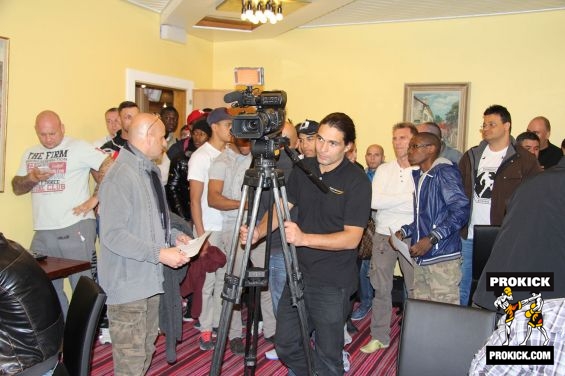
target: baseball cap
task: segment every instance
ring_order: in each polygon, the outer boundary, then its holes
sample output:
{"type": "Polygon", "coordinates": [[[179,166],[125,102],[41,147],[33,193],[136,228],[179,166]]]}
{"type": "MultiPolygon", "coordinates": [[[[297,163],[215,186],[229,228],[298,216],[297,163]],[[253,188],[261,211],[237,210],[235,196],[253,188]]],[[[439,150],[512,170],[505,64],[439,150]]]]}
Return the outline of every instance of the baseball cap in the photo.
{"type": "Polygon", "coordinates": [[[207,121],[209,125],[225,120],[231,120],[232,116],[227,112],[227,108],[223,107],[219,107],[210,112],[207,117],[207,121]]]}
{"type": "Polygon", "coordinates": [[[201,110],[197,109],[195,110],[193,110],[187,117],[187,124],[189,125],[193,123],[200,118],[206,116],[207,114],[207,113],[201,110]]]}
{"type": "Polygon", "coordinates": [[[306,119],[304,122],[297,124],[296,129],[297,133],[300,134],[312,135],[317,133],[319,127],[319,123],[315,121],[306,119]]]}

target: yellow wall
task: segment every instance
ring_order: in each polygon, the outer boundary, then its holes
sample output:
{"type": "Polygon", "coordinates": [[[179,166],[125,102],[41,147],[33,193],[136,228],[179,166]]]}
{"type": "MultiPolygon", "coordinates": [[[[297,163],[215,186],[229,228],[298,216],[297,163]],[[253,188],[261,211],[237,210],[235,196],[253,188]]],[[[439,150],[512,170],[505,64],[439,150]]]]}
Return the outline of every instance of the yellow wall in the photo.
{"type": "Polygon", "coordinates": [[[50,108],[60,113],[70,135],[91,140],[104,135],[103,115],[104,109],[118,104],[125,97],[125,69],[130,68],[194,81],[196,88],[232,88],[233,66],[264,66],[266,71],[266,89],[285,89],[289,94],[288,114],[296,123],[306,117],[320,119],[329,112],[342,111],[351,115],[358,126],[358,147],[361,162],[367,145],[375,142],[383,144],[389,159],[393,158],[390,142],[390,127],[402,118],[404,84],[420,82],[470,82],[468,146],[479,142],[478,128],[482,121],[481,113],[489,105],[495,103],[506,105],[513,116],[514,135],[518,134],[533,116],[544,114],[553,122],[552,142],[558,145],[565,136],[565,76],[562,71],[565,57],[562,41],[565,30],[565,11],[439,21],[295,30],[273,39],[260,41],[212,43],[189,36],[186,45],[159,40],[159,16],[121,0],[75,1],[0,0],[0,35],[11,38],[6,181],[5,193],[0,193],[0,231],[27,247],[32,236],[30,200],[28,196],[17,197],[12,194],[9,182],[16,171],[21,154],[26,147],[37,142],[33,129],[34,116],[43,109],[50,108]]]}
{"type": "Polygon", "coordinates": [[[390,161],[394,156],[391,145],[391,126],[403,118],[404,83],[470,82],[469,120],[467,146],[475,145],[480,141],[479,127],[482,123],[482,114],[485,108],[496,103],[507,106],[513,118],[513,136],[525,130],[530,119],[538,115],[545,115],[553,123],[552,142],[559,145],[565,136],[565,77],[564,71],[565,53],[562,41],[565,34],[565,11],[519,15],[471,18],[467,19],[295,30],[273,40],[263,41],[214,43],[214,84],[217,88],[232,87],[231,69],[235,66],[264,66],[265,70],[266,89],[285,89],[288,94],[288,115],[295,123],[307,118],[319,120],[330,112],[341,111],[351,115],[358,127],[358,157],[364,164],[364,151],[370,143],[382,143],[390,161]]]}
{"type": "Polygon", "coordinates": [[[32,234],[31,204],[29,195],[13,196],[10,183],[18,167],[20,158],[25,148],[38,142],[33,127],[36,114],[44,109],[52,109],[59,113],[66,126],[66,134],[91,141],[105,135],[104,112],[109,107],[116,106],[125,99],[125,73],[127,68],[194,81],[196,87],[212,87],[212,43],[189,36],[187,45],[161,40],[159,34],[159,15],[121,0],[78,1],[58,0],[41,1],[31,0],[0,0],[0,35],[10,38],[10,60],[5,192],[0,193],[0,232],[28,248],[32,234]]]}

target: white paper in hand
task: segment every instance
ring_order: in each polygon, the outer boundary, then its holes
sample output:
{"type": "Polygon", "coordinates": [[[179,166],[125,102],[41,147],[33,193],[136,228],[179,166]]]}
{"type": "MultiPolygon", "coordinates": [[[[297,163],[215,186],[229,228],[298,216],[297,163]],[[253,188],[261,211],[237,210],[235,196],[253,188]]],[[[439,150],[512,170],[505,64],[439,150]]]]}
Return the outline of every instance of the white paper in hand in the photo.
{"type": "Polygon", "coordinates": [[[204,243],[210,235],[210,231],[206,231],[204,234],[199,237],[195,239],[190,240],[188,244],[187,245],[183,245],[183,244],[176,246],[189,257],[192,257],[198,254],[204,243]]]}
{"type": "Polygon", "coordinates": [[[393,248],[400,252],[403,257],[410,262],[411,265],[414,266],[414,261],[410,255],[408,245],[396,237],[395,232],[391,229],[393,228],[389,228],[391,236],[391,241],[393,248]]]}

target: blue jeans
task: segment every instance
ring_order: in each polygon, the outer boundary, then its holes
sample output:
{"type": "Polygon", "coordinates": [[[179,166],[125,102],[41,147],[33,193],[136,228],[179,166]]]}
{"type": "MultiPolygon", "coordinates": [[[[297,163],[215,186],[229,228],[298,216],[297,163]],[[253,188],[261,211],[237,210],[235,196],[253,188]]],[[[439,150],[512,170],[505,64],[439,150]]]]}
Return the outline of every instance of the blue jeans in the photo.
{"type": "Polygon", "coordinates": [[[462,255],[461,271],[460,296],[460,305],[467,306],[471,297],[470,296],[470,292],[472,281],[472,266],[473,244],[473,239],[461,239],[462,249],[461,251],[462,255]]]}
{"type": "Polygon", "coordinates": [[[286,269],[284,261],[284,257],[282,252],[278,252],[270,255],[269,270],[270,268],[269,277],[269,289],[271,293],[273,311],[276,317],[277,312],[278,304],[287,280],[286,269]]]}
{"type": "MultiPolygon", "coordinates": [[[[350,311],[350,302],[349,298],[352,292],[344,288],[328,286],[308,286],[305,281],[304,294],[304,300],[306,308],[309,335],[314,331],[316,343],[312,353],[315,370],[318,375],[331,376],[343,376],[343,357],[342,353],[344,340],[344,326],[350,311]]],[[[308,375],[307,364],[302,343],[302,338],[297,308],[292,307],[288,285],[284,289],[278,306],[277,327],[275,340],[277,353],[282,362],[298,376],[308,375]]]]}
{"type": "Polygon", "coordinates": [[[370,268],[370,259],[365,260],[361,260],[359,279],[359,297],[362,308],[367,309],[371,308],[374,295],[374,290],[372,286],[368,275],[370,268]]]}

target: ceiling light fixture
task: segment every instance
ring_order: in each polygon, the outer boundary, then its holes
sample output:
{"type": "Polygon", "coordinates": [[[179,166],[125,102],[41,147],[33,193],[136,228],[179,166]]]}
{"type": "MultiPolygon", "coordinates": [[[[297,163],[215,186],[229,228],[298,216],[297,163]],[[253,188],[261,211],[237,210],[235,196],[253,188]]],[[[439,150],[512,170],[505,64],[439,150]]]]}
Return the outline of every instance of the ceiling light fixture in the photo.
{"type": "Polygon", "coordinates": [[[270,22],[272,25],[284,19],[282,8],[282,0],[242,0],[241,21],[249,21],[254,24],[270,22]]]}

